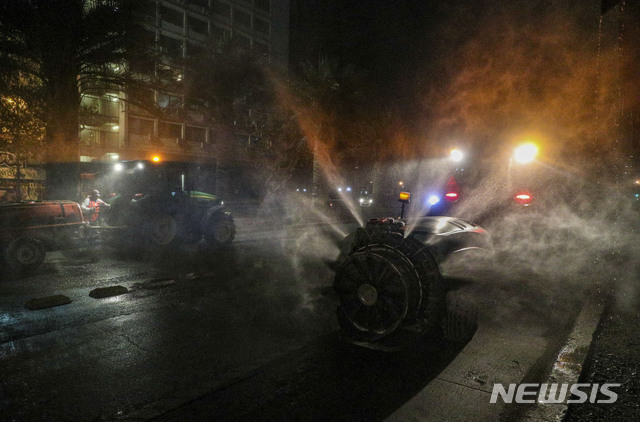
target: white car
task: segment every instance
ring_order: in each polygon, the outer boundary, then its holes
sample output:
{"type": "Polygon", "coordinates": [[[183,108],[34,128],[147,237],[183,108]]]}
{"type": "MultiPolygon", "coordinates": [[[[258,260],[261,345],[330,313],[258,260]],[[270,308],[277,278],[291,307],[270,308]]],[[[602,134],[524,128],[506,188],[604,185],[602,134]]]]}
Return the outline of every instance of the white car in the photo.
{"type": "Polygon", "coordinates": [[[373,198],[370,196],[363,196],[359,198],[359,202],[360,206],[366,207],[367,206],[371,206],[373,203],[373,198]]]}

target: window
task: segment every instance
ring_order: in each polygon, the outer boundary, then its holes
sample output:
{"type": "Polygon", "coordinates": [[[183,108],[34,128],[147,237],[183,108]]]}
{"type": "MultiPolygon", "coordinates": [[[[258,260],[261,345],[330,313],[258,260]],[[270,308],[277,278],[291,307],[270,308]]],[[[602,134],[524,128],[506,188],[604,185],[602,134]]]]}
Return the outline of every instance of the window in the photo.
{"type": "Polygon", "coordinates": [[[222,28],[217,26],[212,26],[211,30],[211,34],[214,38],[218,40],[222,40],[228,38],[229,36],[230,31],[227,29],[222,28]]]}
{"type": "Polygon", "coordinates": [[[202,57],[206,55],[206,49],[204,46],[197,44],[193,43],[189,43],[188,46],[187,53],[190,58],[193,58],[202,57]]]}
{"type": "Polygon", "coordinates": [[[190,0],[190,3],[193,5],[199,6],[204,8],[208,8],[209,4],[208,5],[209,1],[207,0],[190,0]]]}
{"type": "Polygon", "coordinates": [[[163,63],[159,63],[157,69],[157,74],[160,79],[166,82],[178,82],[182,80],[183,76],[183,70],[180,68],[175,66],[171,66],[163,63]]]}
{"type": "Polygon", "coordinates": [[[174,38],[169,37],[161,34],[160,43],[163,52],[172,55],[178,56],[182,56],[182,40],[174,38]]]}
{"type": "MultiPolygon", "coordinates": [[[[130,58],[128,62],[130,70],[135,73],[146,75],[150,75],[153,73],[155,62],[154,64],[154,60],[150,59],[144,55],[138,55],[130,58]]],[[[140,43],[140,45],[153,45],[155,41],[155,31],[145,30],[142,34],[138,40],[140,43]]]]}
{"type": "Polygon", "coordinates": [[[253,22],[254,26],[254,30],[260,33],[268,35],[270,34],[270,23],[261,19],[255,18],[254,16],[254,20],[253,22]]]}
{"type": "Polygon", "coordinates": [[[266,44],[259,42],[254,42],[253,48],[257,55],[262,56],[268,56],[269,54],[269,46],[266,44]]]}
{"type": "Polygon", "coordinates": [[[101,104],[101,114],[112,116],[118,116],[119,112],[119,102],[117,97],[107,97],[106,99],[102,99],[101,104]]]}
{"type": "Polygon", "coordinates": [[[119,146],[119,136],[117,131],[103,131],[102,133],[101,146],[105,148],[113,149],[117,149],[119,146]]]}
{"type": "Polygon", "coordinates": [[[229,4],[216,0],[214,0],[212,6],[214,13],[230,18],[231,16],[231,7],[229,4]]]}
{"type": "Polygon", "coordinates": [[[181,97],[167,94],[163,93],[158,93],[158,106],[162,108],[180,108],[182,102],[181,97]]]}
{"type": "Polygon", "coordinates": [[[84,96],[81,101],[81,105],[84,109],[90,113],[99,113],[100,111],[100,102],[98,98],[90,96],[84,96]]]}
{"type": "Polygon", "coordinates": [[[79,132],[80,144],[85,145],[94,145],[98,144],[99,140],[99,133],[97,130],[83,129],[79,132]]]}
{"type": "Polygon", "coordinates": [[[150,105],[154,104],[155,99],[154,96],[154,91],[150,89],[145,88],[141,86],[131,86],[128,90],[129,100],[135,104],[139,104],[150,105]]]}
{"type": "Polygon", "coordinates": [[[187,124],[186,129],[185,137],[187,141],[196,142],[200,142],[204,143],[206,140],[206,128],[201,127],[189,126],[187,124]]]}
{"type": "Polygon", "coordinates": [[[269,13],[270,13],[270,0],[254,0],[254,5],[259,9],[262,11],[269,13]]]}
{"type": "Polygon", "coordinates": [[[206,35],[208,32],[208,25],[207,21],[204,21],[191,16],[189,16],[188,19],[189,29],[200,34],[206,35]]]}
{"type": "Polygon", "coordinates": [[[251,43],[250,39],[242,35],[235,33],[234,36],[234,40],[240,48],[246,49],[250,49],[251,45],[251,43]]]}
{"type": "Polygon", "coordinates": [[[168,8],[164,6],[161,6],[160,11],[162,21],[181,27],[183,27],[184,23],[184,14],[183,12],[168,8]]]}
{"type": "Polygon", "coordinates": [[[89,146],[97,146],[105,148],[116,149],[119,145],[119,137],[117,131],[106,131],[87,129],[81,130],[79,135],[81,144],[89,146]]]}
{"type": "Polygon", "coordinates": [[[251,27],[251,16],[247,13],[243,11],[234,8],[233,19],[234,24],[249,28],[251,27]]]}
{"type": "Polygon", "coordinates": [[[152,136],[154,132],[154,122],[153,120],[137,118],[133,117],[129,117],[129,133],[136,135],[152,136]]]}
{"type": "Polygon", "coordinates": [[[159,137],[164,138],[168,138],[175,139],[182,138],[182,125],[177,123],[172,123],[161,121],[159,124],[159,137]]]}

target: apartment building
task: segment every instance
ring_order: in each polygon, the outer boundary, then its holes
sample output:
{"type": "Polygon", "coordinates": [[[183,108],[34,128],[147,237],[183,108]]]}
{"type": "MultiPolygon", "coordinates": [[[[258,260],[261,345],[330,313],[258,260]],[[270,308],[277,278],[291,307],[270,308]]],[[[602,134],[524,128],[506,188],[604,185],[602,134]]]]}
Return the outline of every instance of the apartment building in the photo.
{"type": "Polygon", "coordinates": [[[216,134],[209,110],[199,107],[186,107],[184,94],[179,87],[185,76],[184,60],[204,49],[214,48],[224,38],[231,38],[238,45],[256,52],[286,66],[289,53],[289,0],[156,0],[151,14],[155,13],[154,38],[162,54],[161,71],[176,83],[175,92],[153,92],[155,104],[164,111],[161,119],[121,98],[130,98],[131,93],[114,93],[101,96],[84,96],[81,106],[80,149],[80,160],[86,162],[137,159],[150,159],[156,155],[164,160],[195,161],[216,164],[215,148],[216,134]]]}

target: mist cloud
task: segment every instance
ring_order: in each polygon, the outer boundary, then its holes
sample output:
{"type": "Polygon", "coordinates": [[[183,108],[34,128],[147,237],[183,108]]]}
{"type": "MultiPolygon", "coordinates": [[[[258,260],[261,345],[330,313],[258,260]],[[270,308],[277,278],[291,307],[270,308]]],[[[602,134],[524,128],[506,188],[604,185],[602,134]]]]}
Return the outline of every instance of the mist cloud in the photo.
{"type": "Polygon", "coordinates": [[[426,118],[427,132],[432,139],[441,139],[456,136],[489,150],[499,149],[504,144],[530,137],[536,138],[550,156],[572,156],[579,153],[589,155],[592,150],[610,151],[618,135],[615,121],[620,112],[620,88],[638,82],[622,80],[622,70],[629,67],[637,47],[631,41],[625,44],[625,53],[621,55],[617,40],[619,33],[616,16],[604,16],[600,31],[598,2],[540,1],[517,1],[491,6],[484,3],[472,8],[452,8],[449,19],[439,32],[442,44],[449,44],[452,48],[444,50],[436,63],[429,64],[428,72],[437,72],[444,83],[435,84],[425,77],[423,102],[426,118]]]}

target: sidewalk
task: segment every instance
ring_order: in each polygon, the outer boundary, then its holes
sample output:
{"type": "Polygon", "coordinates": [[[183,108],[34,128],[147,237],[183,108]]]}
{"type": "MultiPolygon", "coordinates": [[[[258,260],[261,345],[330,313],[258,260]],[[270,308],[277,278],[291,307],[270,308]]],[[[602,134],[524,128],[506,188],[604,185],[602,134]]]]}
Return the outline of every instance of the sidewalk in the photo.
{"type": "Polygon", "coordinates": [[[569,422],[605,420],[609,422],[640,420],[640,310],[635,302],[627,294],[619,297],[612,297],[603,314],[589,351],[579,382],[584,383],[596,383],[600,384],[609,383],[622,385],[611,390],[618,394],[617,402],[609,404],[594,404],[589,402],[582,404],[570,404],[565,422],[569,422]]]}

